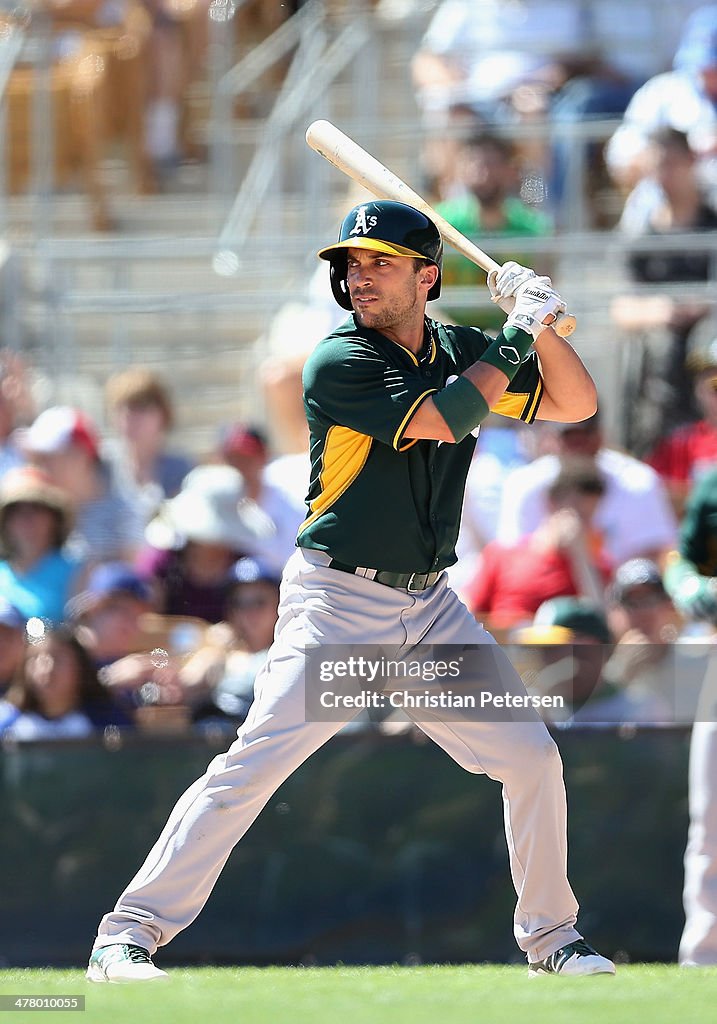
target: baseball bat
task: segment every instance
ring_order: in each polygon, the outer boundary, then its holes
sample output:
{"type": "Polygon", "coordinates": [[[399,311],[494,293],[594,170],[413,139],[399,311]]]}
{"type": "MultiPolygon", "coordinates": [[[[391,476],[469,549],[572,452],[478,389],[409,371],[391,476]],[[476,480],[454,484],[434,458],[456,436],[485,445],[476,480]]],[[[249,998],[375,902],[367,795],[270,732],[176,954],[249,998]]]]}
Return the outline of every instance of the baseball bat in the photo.
{"type": "MultiPolygon", "coordinates": [[[[435,211],[431,205],[388,168],[327,120],[315,120],[306,131],[307,144],[339,170],[357,182],[377,197],[402,202],[412,206],[430,218],[437,227],[444,239],[458,252],[483,269],[487,274],[500,269],[500,265],[435,211]]],[[[552,326],[558,335],[565,338],[573,333],[577,319],[571,314],[560,314],[552,326]]]]}

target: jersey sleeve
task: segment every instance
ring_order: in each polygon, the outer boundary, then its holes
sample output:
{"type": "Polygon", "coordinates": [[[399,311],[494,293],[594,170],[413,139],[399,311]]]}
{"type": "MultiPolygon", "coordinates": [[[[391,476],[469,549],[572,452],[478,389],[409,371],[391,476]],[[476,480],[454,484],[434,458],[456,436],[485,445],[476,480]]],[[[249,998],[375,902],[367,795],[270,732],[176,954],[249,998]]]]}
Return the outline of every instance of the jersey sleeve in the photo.
{"type": "MultiPolygon", "coordinates": [[[[542,378],[540,374],[537,355],[533,350],[522,362],[516,374],[499,400],[492,407],[490,411],[532,424],[537,415],[544,390],[542,378]]],[[[495,339],[476,328],[468,327],[452,327],[444,329],[456,346],[463,370],[482,357],[495,339]]]]}
{"type": "Polygon", "coordinates": [[[543,382],[539,370],[536,352],[532,352],[521,364],[517,373],[500,399],[492,407],[491,411],[513,419],[518,419],[527,423],[533,423],[536,417],[544,391],[543,382]]]}
{"type": "Polygon", "coordinates": [[[398,451],[402,450],[403,433],[414,413],[426,398],[437,391],[418,375],[391,364],[381,353],[350,339],[342,339],[340,345],[328,344],[315,349],[305,366],[303,376],[305,404],[312,415],[330,424],[340,425],[389,445],[398,451]]]}

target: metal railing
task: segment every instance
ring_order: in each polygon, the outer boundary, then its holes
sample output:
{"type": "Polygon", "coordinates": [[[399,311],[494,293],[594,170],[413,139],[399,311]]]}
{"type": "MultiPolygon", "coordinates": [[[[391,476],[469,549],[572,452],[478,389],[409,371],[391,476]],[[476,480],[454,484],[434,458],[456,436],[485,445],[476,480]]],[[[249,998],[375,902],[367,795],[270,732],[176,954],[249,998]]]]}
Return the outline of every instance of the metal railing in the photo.
{"type": "Polygon", "coordinates": [[[255,212],[271,187],[277,167],[276,153],[289,132],[295,129],[298,121],[318,98],[324,95],[338,75],[345,70],[369,43],[371,36],[365,19],[353,20],[342,29],[332,42],[320,31],[321,13],[317,6],[314,23],[307,20],[295,57],[277,101],[264,126],[263,138],[257,150],[220,235],[214,265],[219,273],[236,272],[240,266],[239,255],[251,232],[255,212]]]}

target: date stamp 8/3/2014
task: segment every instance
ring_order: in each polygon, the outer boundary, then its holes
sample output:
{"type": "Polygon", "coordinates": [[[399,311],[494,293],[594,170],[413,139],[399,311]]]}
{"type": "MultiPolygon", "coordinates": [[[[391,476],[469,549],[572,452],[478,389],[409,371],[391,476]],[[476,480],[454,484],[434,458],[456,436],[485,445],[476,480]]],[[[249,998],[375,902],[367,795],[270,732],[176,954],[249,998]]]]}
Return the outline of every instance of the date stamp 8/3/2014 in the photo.
{"type": "Polygon", "coordinates": [[[14,995],[0,995],[0,1012],[8,1011],[85,1011],[85,995],[74,995],[16,994],[14,995]]]}

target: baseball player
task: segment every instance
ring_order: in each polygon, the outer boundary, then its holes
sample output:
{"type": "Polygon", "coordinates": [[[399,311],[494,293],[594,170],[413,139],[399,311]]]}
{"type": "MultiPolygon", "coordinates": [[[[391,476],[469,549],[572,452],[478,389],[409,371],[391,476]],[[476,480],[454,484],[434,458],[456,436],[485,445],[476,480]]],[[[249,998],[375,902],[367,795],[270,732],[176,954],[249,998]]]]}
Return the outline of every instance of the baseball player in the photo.
{"type": "MultiPolygon", "coordinates": [[[[685,873],[683,895],[685,922],[679,948],[679,963],[684,966],[717,966],[717,693],[712,646],[705,646],[710,653],[691,736],[689,760],[689,828],[684,860],[685,873]]],[[[714,644],[717,619],[717,469],[712,469],[699,480],[690,494],[680,532],[679,549],[668,564],[665,574],[665,585],[676,606],[686,618],[704,623],[705,629],[704,644],[714,644]]]]}
{"type": "MultiPolygon", "coordinates": [[[[444,570],[453,563],[465,481],[475,443],[474,433],[491,409],[520,419],[581,420],[595,413],[595,385],[574,350],[547,325],[566,306],[549,281],[514,263],[505,264],[491,282],[493,296],[510,314],[495,340],[473,327],[446,327],[426,317],[425,304],[441,292],[442,239],[433,222],[402,203],[379,201],[358,205],[342,222],[338,242],[318,252],[328,262],[333,296],[352,315],[313,351],[304,370],[305,407],[309,425],[312,468],[307,515],[284,573],[275,639],[256,682],[254,703],[235,741],[180,798],[153,849],[110,913],[102,919],[88,968],[90,981],[119,982],[165,978],[150,957],[199,915],[231,851],[280,784],[357,712],[347,710],[328,721],[306,712],[307,650],[349,649],[359,642],[407,654],[422,645],[470,645],[479,662],[472,683],[491,678],[506,694],[525,695],[523,684],[502,650],[448,587],[444,570]]],[[[533,974],[614,974],[614,964],[589,946],[576,928],[577,904],[566,876],[566,804],[559,753],[539,716],[488,720],[476,712],[449,716],[441,709],[408,710],[418,726],[467,770],[501,782],[511,873],[517,895],[513,932],[533,974]]]]}

